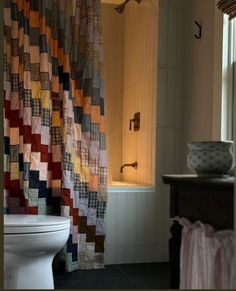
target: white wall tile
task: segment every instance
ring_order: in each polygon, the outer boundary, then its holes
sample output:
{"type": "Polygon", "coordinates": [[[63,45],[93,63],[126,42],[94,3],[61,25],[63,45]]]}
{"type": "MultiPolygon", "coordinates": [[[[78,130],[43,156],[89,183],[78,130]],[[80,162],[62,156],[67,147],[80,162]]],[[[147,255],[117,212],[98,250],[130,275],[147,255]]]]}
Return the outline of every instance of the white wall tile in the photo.
{"type": "Polygon", "coordinates": [[[120,245],[116,247],[116,264],[125,264],[126,262],[126,252],[127,246],[120,245]]]}
{"type": "Polygon", "coordinates": [[[123,136],[121,135],[110,135],[109,138],[109,154],[110,152],[109,159],[109,163],[111,164],[112,172],[112,179],[115,181],[120,181],[122,176],[120,172],[120,168],[122,164],[122,148],[123,136]]]}
{"type": "Polygon", "coordinates": [[[183,63],[185,52],[185,45],[186,47],[185,38],[185,26],[184,28],[185,22],[185,13],[184,9],[180,9],[176,10],[176,15],[177,19],[176,26],[176,33],[177,37],[176,42],[176,67],[179,68],[184,68],[184,61],[183,63]]]}
{"type": "Polygon", "coordinates": [[[160,244],[167,243],[165,236],[165,230],[167,226],[165,223],[165,221],[164,217],[166,214],[164,208],[164,201],[165,197],[164,196],[165,194],[163,190],[163,187],[158,187],[156,197],[156,204],[158,205],[156,209],[155,215],[156,227],[158,230],[159,231],[155,232],[155,238],[154,236],[155,242],[156,244],[160,244]]]}
{"type": "Polygon", "coordinates": [[[122,41],[123,43],[124,37],[123,33],[124,21],[124,15],[122,14],[118,14],[115,10],[116,5],[106,4],[103,3],[101,7],[102,11],[102,22],[103,40],[107,42],[113,42],[115,36],[116,41],[122,41]]]}
{"type": "MultiPolygon", "coordinates": [[[[158,63],[159,67],[166,67],[167,65],[168,51],[167,46],[168,48],[168,39],[167,37],[168,33],[167,28],[168,30],[168,10],[165,6],[165,8],[160,8],[159,23],[159,27],[161,27],[161,29],[159,29],[159,33],[158,52],[158,63]]],[[[161,1],[164,2],[168,2],[165,0],[161,1]]]]}
{"type": "Polygon", "coordinates": [[[187,160],[184,156],[183,151],[183,149],[188,146],[184,143],[183,132],[183,128],[180,128],[175,130],[175,148],[174,167],[174,173],[178,174],[179,173],[185,173],[183,170],[186,164],[187,164],[187,160]]]}
{"type": "Polygon", "coordinates": [[[135,245],[127,245],[126,250],[126,263],[128,264],[137,263],[137,246],[135,245]]]}
{"type": "Polygon", "coordinates": [[[158,186],[162,184],[162,175],[166,174],[165,173],[165,161],[166,153],[165,155],[166,149],[166,129],[164,128],[158,128],[157,133],[157,170],[156,174],[157,180],[157,184],[158,186]]]}
{"type": "Polygon", "coordinates": [[[168,0],[159,0],[159,3],[161,4],[159,4],[161,8],[164,7],[168,7],[168,0]]]}
{"type": "Polygon", "coordinates": [[[117,202],[116,206],[118,211],[117,220],[117,227],[116,229],[117,233],[116,238],[117,236],[116,244],[121,245],[125,245],[127,241],[127,233],[126,229],[127,217],[126,198],[127,194],[125,193],[119,193],[117,196],[117,202]]]}
{"type": "Polygon", "coordinates": [[[157,219],[156,214],[159,210],[160,205],[157,204],[157,193],[153,192],[154,193],[149,193],[148,199],[146,199],[146,205],[147,213],[145,221],[146,223],[145,232],[146,240],[146,244],[150,244],[154,245],[156,242],[155,237],[156,239],[156,235],[159,231],[158,227],[157,226],[157,219]]]}
{"type": "Polygon", "coordinates": [[[154,249],[155,253],[154,251],[155,261],[158,262],[164,262],[169,260],[168,247],[168,245],[166,244],[162,244],[160,245],[156,245],[154,249]]]}
{"type": "Polygon", "coordinates": [[[166,126],[167,110],[167,106],[166,102],[167,96],[167,87],[168,75],[168,71],[167,69],[159,68],[158,73],[158,87],[157,106],[157,126],[160,127],[166,126]]]}
{"type": "Polygon", "coordinates": [[[115,264],[116,264],[116,246],[109,246],[105,245],[105,256],[104,261],[106,265],[115,264]]]}
{"type": "Polygon", "coordinates": [[[124,56],[124,111],[123,126],[124,130],[123,151],[123,163],[127,163],[128,158],[131,162],[138,161],[139,167],[136,172],[131,169],[127,169],[125,174],[123,175],[124,179],[130,182],[143,183],[155,183],[151,178],[151,163],[155,164],[154,157],[150,158],[151,150],[151,144],[147,134],[148,129],[155,130],[156,126],[156,111],[156,104],[154,98],[156,99],[157,91],[156,83],[157,81],[157,15],[158,6],[152,1],[144,1],[142,7],[134,3],[130,3],[125,12],[125,18],[124,33],[125,37],[124,56]],[[128,128],[129,120],[133,118],[135,112],[140,112],[141,116],[141,128],[139,133],[130,132],[128,128]]]}
{"type": "Polygon", "coordinates": [[[177,70],[176,73],[176,83],[175,102],[175,113],[174,120],[175,118],[175,123],[174,123],[176,127],[183,127],[184,125],[184,84],[183,86],[184,75],[183,70],[177,70]]]}
{"type": "Polygon", "coordinates": [[[147,193],[137,193],[137,230],[136,243],[137,245],[146,243],[146,218],[148,214],[148,210],[146,204],[147,199],[148,201],[147,193]]]}
{"type": "MultiPolygon", "coordinates": [[[[168,187],[163,187],[156,193],[155,191],[151,192],[124,192],[120,191],[116,193],[108,192],[108,202],[107,218],[106,220],[108,233],[105,243],[105,260],[106,264],[115,264],[143,262],[154,262],[165,257],[165,251],[162,256],[159,251],[163,249],[163,244],[167,244],[168,237],[165,225],[168,225],[168,214],[166,210],[168,206],[168,197],[165,197],[166,193],[168,187]],[[112,226],[115,230],[116,235],[110,231],[112,226]],[[113,241],[111,237],[117,237],[113,241]],[[162,248],[158,248],[160,244],[162,248]],[[113,212],[113,218],[111,216],[113,212]]],[[[168,260],[167,256],[164,260],[168,260]]]]}
{"type": "Polygon", "coordinates": [[[124,15],[119,15],[114,9],[115,6],[110,4],[102,4],[102,28],[104,52],[104,70],[105,92],[105,97],[107,121],[107,138],[109,150],[109,162],[110,166],[108,171],[109,179],[113,177],[116,181],[120,179],[119,168],[122,162],[122,145],[123,123],[123,76],[124,67],[123,60],[124,56],[123,54],[124,32],[124,15]]]}
{"type": "Polygon", "coordinates": [[[175,154],[175,129],[170,128],[166,130],[166,141],[165,158],[165,174],[173,174],[174,172],[174,168],[175,160],[174,162],[175,154]]]}
{"type": "Polygon", "coordinates": [[[176,106],[176,97],[177,79],[177,70],[175,69],[171,69],[169,70],[168,71],[168,77],[167,90],[166,109],[166,124],[169,126],[174,127],[175,125],[175,120],[176,112],[175,114],[176,106]]]}
{"type": "Polygon", "coordinates": [[[106,240],[106,244],[107,246],[114,245],[116,244],[117,238],[117,199],[116,201],[117,194],[115,193],[111,193],[113,194],[108,196],[107,206],[106,221],[107,221],[106,228],[106,234],[107,232],[106,240]]]}
{"type": "Polygon", "coordinates": [[[137,227],[137,223],[136,225],[137,219],[137,214],[138,216],[137,209],[137,195],[136,193],[132,193],[127,195],[127,224],[126,228],[127,234],[127,245],[136,245],[137,241],[136,237],[137,227]]]}
{"type": "Polygon", "coordinates": [[[177,21],[177,13],[175,9],[168,9],[168,49],[167,47],[168,55],[168,66],[171,68],[176,67],[176,62],[177,62],[176,58],[177,38],[177,33],[176,29],[177,29],[176,25],[177,21]]]}

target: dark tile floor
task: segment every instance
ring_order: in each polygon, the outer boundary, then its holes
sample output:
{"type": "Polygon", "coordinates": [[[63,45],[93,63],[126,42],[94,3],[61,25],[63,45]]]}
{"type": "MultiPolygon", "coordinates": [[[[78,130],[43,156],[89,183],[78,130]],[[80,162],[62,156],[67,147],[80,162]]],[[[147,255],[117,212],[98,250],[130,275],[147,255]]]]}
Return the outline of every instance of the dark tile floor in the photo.
{"type": "Polygon", "coordinates": [[[105,266],[105,269],[99,270],[81,270],[70,273],[63,275],[54,275],[55,289],[169,289],[169,263],[145,263],[143,264],[136,264],[114,265],[105,266]]]}

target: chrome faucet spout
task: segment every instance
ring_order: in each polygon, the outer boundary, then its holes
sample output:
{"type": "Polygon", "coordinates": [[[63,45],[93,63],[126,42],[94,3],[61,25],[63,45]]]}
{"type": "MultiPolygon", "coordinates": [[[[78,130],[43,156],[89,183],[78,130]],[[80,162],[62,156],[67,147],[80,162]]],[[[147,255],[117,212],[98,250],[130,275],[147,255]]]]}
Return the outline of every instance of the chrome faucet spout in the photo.
{"type": "Polygon", "coordinates": [[[123,172],[124,167],[132,167],[136,169],[138,168],[138,164],[137,161],[135,162],[130,164],[126,164],[122,165],[120,169],[120,173],[124,173],[123,172]]]}

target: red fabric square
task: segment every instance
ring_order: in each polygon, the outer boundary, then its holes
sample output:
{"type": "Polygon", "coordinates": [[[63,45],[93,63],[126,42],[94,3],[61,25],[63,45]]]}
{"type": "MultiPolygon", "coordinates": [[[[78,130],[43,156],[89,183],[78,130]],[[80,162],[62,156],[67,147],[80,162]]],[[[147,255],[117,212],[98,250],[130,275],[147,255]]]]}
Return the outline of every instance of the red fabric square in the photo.
{"type": "Polygon", "coordinates": [[[10,110],[11,112],[10,108],[11,104],[10,106],[10,101],[6,100],[4,100],[4,104],[5,114],[5,118],[10,119],[10,110]]]}
{"type": "Polygon", "coordinates": [[[11,180],[10,183],[10,192],[12,195],[10,196],[14,197],[16,196],[14,195],[15,193],[17,198],[19,196],[20,186],[20,180],[18,179],[16,180],[11,180]]]}
{"type": "Polygon", "coordinates": [[[40,160],[42,162],[48,162],[50,157],[49,156],[50,154],[48,152],[48,146],[46,145],[42,145],[41,143],[40,148],[41,155],[40,160]]]}
{"type": "Polygon", "coordinates": [[[61,174],[61,163],[59,162],[52,162],[52,170],[51,168],[52,174],[52,178],[53,180],[60,179],[61,179],[62,175],[61,174]]]}
{"type": "Polygon", "coordinates": [[[19,127],[20,123],[19,122],[19,110],[11,110],[10,113],[10,127],[15,127],[15,128],[19,127]]]}
{"type": "Polygon", "coordinates": [[[32,152],[40,152],[41,150],[41,136],[38,134],[32,134],[32,152]]]}
{"type": "Polygon", "coordinates": [[[8,172],[4,172],[4,188],[6,189],[10,189],[10,173],[8,172]]]}
{"type": "Polygon", "coordinates": [[[23,140],[24,144],[31,144],[32,142],[31,126],[24,125],[22,130],[23,136],[23,140]]]}
{"type": "Polygon", "coordinates": [[[49,153],[48,156],[48,171],[51,171],[52,169],[52,153],[49,153]]]}
{"type": "Polygon", "coordinates": [[[73,218],[73,225],[78,225],[79,222],[78,217],[78,209],[77,208],[73,208],[73,207],[70,209],[71,215],[73,218]]]}
{"type": "Polygon", "coordinates": [[[20,118],[19,121],[19,133],[21,137],[23,134],[23,118],[20,118]]]}
{"type": "Polygon", "coordinates": [[[70,189],[62,188],[61,195],[61,205],[70,206],[71,206],[70,191],[70,189]]]}

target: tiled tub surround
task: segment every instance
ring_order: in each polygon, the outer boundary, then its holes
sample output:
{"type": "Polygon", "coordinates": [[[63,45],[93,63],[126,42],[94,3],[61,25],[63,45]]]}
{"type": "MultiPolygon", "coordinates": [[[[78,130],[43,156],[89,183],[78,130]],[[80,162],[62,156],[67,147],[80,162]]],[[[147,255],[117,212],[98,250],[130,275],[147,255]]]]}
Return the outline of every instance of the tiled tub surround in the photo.
{"type": "Polygon", "coordinates": [[[123,164],[138,161],[138,169],[134,170],[130,168],[125,169],[122,178],[123,179],[132,183],[143,184],[155,184],[155,178],[156,141],[156,129],[157,125],[156,121],[157,83],[157,45],[158,41],[157,37],[158,33],[158,12],[159,8],[158,1],[154,0],[144,0],[138,6],[136,1],[131,1],[126,7],[124,14],[124,82],[123,88],[124,92],[123,99],[123,150],[122,152],[123,164]],[[140,130],[136,132],[129,130],[129,120],[132,119],[135,112],[140,112],[140,130]]]}
{"type": "Polygon", "coordinates": [[[114,9],[117,5],[105,4],[114,1],[105,1],[102,7],[104,54],[104,67],[105,95],[107,107],[107,129],[108,139],[109,161],[110,165],[109,172],[110,179],[115,180],[123,180],[139,184],[155,184],[155,178],[156,113],[157,77],[157,46],[158,4],[158,0],[146,0],[138,5],[136,1],[130,1],[122,14],[117,13],[114,9]],[[129,130],[129,122],[134,116],[135,112],[140,112],[141,118],[140,131],[129,130]],[[122,175],[120,172],[120,168],[123,164],[136,162],[138,162],[138,169],[129,168],[125,168],[122,175]]]}
{"type": "Polygon", "coordinates": [[[167,205],[163,205],[163,197],[157,193],[156,189],[152,186],[136,184],[132,184],[124,182],[113,182],[113,185],[108,187],[108,200],[106,220],[105,262],[106,265],[117,264],[144,263],[153,262],[162,262],[168,260],[168,250],[166,242],[168,234],[163,228],[164,225],[165,213],[168,212],[167,205]]]}

